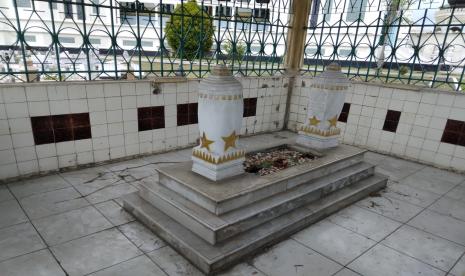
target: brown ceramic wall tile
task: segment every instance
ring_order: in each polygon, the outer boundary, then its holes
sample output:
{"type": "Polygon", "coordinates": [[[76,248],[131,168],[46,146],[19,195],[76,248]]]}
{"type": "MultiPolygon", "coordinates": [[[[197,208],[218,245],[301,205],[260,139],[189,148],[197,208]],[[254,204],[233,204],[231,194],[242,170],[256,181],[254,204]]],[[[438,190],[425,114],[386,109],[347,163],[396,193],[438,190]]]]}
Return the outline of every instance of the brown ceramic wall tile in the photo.
{"type": "Polygon", "coordinates": [[[148,107],[138,108],[138,129],[139,131],[143,131],[155,129],[164,128],[165,126],[164,110],[164,106],[156,106],[154,107],[148,107]]]}
{"type": "Polygon", "coordinates": [[[244,106],[243,117],[249,117],[254,116],[256,115],[257,99],[258,98],[247,98],[245,99],[244,100],[244,106]]]}
{"type": "Polygon", "coordinates": [[[339,116],[338,121],[343,122],[347,122],[350,109],[351,104],[349,103],[344,103],[341,113],[339,116]]]}
{"type": "Polygon", "coordinates": [[[31,117],[31,122],[35,144],[38,145],[43,144],[54,143],[91,138],[91,133],[89,113],[79,113],[77,114],[67,114],[47,116],[43,116],[31,117]]]}
{"type": "Polygon", "coordinates": [[[383,126],[383,130],[392,132],[396,132],[397,127],[398,125],[401,114],[401,112],[392,110],[388,110],[386,116],[385,121],[383,126]]]}
{"type": "Polygon", "coordinates": [[[463,121],[448,119],[441,139],[441,142],[452,144],[456,145],[465,146],[465,122],[463,121]]]}
{"type": "Polygon", "coordinates": [[[177,107],[177,126],[188,125],[190,124],[194,124],[198,123],[198,117],[197,113],[198,109],[198,104],[196,103],[189,103],[187,104],[178,104],[177,107]]]}

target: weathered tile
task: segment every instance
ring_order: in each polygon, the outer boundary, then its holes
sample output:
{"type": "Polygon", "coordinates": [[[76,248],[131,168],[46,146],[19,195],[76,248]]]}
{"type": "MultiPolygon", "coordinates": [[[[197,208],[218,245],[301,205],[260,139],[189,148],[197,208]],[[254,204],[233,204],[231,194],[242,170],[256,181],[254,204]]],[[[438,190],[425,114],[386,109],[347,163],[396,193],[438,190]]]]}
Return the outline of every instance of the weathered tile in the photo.
{"type": "Polygon", "coordinates": [[[261,272],[254,267],[249,265],[245,263],[241,263],[222,273],[218,274],[218,276],[267,276],[261,272]]]}
{"type": "Polygon", "coordinates": [[[4,185],[0,184],[0,202],[6,201],[14,199],[13,195],[10,193],[6,185],[4,185]]]}
{"type": "Polygon", "coordinates": [[[436,200],[441,197],[441,195],[424,190],[397,183],[388,183],[387,188],[380,193],[384,196],[391,198],[397,199],[405,202],[422,207],[426,207],[433,203],[436,200]]]}
{"type": "Polygon", "coordinates": [[[43,193],[33,195],[20,199],[21,204],[25,211],[31,219],[36,219],[60,213],[84,207],[89,205],[89,202],[85,199],[72,187],[65,188],[43,193]]]}
{"type": "Polygon", "coordinates": [[[132,215],[127,212],[119,205],[113,200],[109,200],[101,203],[96,204],[94,207],[96,207],[114,226],[118,226],[135,220],[135,219],[132,215]]]}
{"type": "Polygon", "coordinates": [[[448,271],[465,251],[465,247],[456,244],[436,236],[406,225],[404,225],[383,241],[382,243],[401,252],[431,265],[444,271],[448,271]]]}
{"type": "Polygon", "coordinates": [[[434,212],[434,211],[425,210],[417,216],[408,223],[410,225],[425,231],[439,236],[449,240],[460,244],[465,245],[465,222],[445,215],[434,212]]]}
{"type": "Polygon", "coordinates": [[[13,199],[8,201],[0,202],[0,228],[1,228],[28,221],[28,219],[21,208],[17,201],[13,199]]]}
{"type": "Polygon", "coordinates": [[[428,208],[429,209],[445,215],[447,215],[460,220],[465,221],[465,201],[458,200],[451,198],[447,196],[444,196],[428,208]]]}
{"type": "Polygon", "coordinates": [[[33,220],[33,223],[48,245],[54,245],[58,244],[87,235],[112,227],[113,225],[106,219],[92,206],[88,206],[83,208],[70,211],[36,220],[33,220]]]}
{"type": "Polygon", "coordinates": [[[154,165],[149,164],[141,167],[132,168],[124,171],[119,172],[115,172],[115,173],[124,178],[127,182],[132,184],[136,183],[140,181],[158,181],[158,173],[155,169],[154,165]]]}
{"type": "Polygon", "coordinates": [[[287,275],[291,273],[294,275],[317,275],[321,276],[334,274],[342,268],[342,266],[312,250],[300,244],[293,240],[287,240],[273,247],[268,251],[256,257],[253,261],[253,265],[261,271],[270,276],[276,275],[277,276],[287,275]]]}
{"type": "Polygon", "coordinates": [[[116,173],[129,170],[135,168],[142,167],[148,164],[148,162],[142,158],[136,158],[138,159],[133,159],[115,163],[104,165],[104,167],[115,173],[116,173]]]}
{"type": "Polygon", "coordinates": [[[305,229],[294,235],[293,238],[299,242],[332,259],[344,265],[353,260],[374,245],[376,242],[328,221],[324,220],[305,229]]]}
{"type": "MultiPolygon", "coordinates": [[[[61,173],[60,174],[66,181],[70,183],[74,186],[78,186],[83,185],[83,190],[86,187],[97,189],[103,186],[107,183],[110,182],[110,183],[119,180],[116,175],[114,175],[111,171],[104,167],[94,167],[85,169],[61,173]]],[[[87,194],[86,192],[82,194],[87,194]]]]}
{"type": "Polygon", "coordinates": [[[53,175],[35,178],[18,182],[8,184],[11,191],[17,198],[21,198],[32,195],[51,191],[64,188],[71,185],[65,181],[60,175],[53,175]]]}
{"type": "Polygon", "coordinates": [[[122,225],[118,227],[125,236],[130,240],[141,250],[146,253],[160,248],[166,245],[164,242],[152,232],[140,223],[135,221],[136,222],[131,222],[127,224],[122,225]]]}
{"type": "Polygon", "coordinates": [[[388,156],[382,161],[384,162],[380,162],[376,168],[376,171],[382,174],[389,176],[390,179],[397,181],[406,177],[410,175],[423,168],[425,166],[420,164],[413,162],[400,159],[388,156]]]}
{"type": "Polygon", "coordinates": [[[349,207],[348,207],[329,217],[329,220],[334,223],[377,241],[381,240],[401,225],[400,223],[395,221],[388,218],[367,210],[354,205],[349,207]]]}
{"type": "Polygon", "coordinates": [[[438,169],[431,167],[425,167],[425,168],[417,172],[402,180],[400,183],[432,192],[438,194],[442,194],[446,193],[458,184],[464,180],[464,176],[443,170],[438,169]]]}
{"type": "Polygon", "coordinates": [[[125,181],[117,178],[118,177],[112,174],[110,175],[106,175],[103,177],[92,180],[91,181],[80,184],[74,185],[74,186],[78,192],[84,196],[87,196],[100,191],[108,187],[114,186],[119,184],[121,183],[125,183],[125,181]]]}
{"type": "Polygon", "coordinates": [[[452,269],[450,272],[454,275],[459,276],[465,275],[465,256],[464,254],[461,258],[452,269]]]}
{"type": "Polygon", "coordinates": [[[356,203],[357,206],[364,208],[392,219],[401,222],[406,222],[424,209],[421,207],[417,206],[395,199],[383,196],[371,196],[373,197],[368,197],[356,203]]]}
{"type": "Polygon", "coordinates": [[[48,250],[45,249],[17,257],[16,257],[0,263],[0,270],[2,275],[15,276],[23,276],[27,275],[42,276],[65,276],[65,274],[48,250]]]}
{"type": "Polygon", "coordinates": [[[88,274],[114,265],[133,258],[143,253],[141,252],[116,229],[110,229],[52,247],[51,250],[66,271],[71,276],[88,274]]]}
{"type": "Polygon", "coordinates": [[[173,152],[170,152],[148,156],[143,158],[146,161],[150,164],[155,166],[156,167],[160,167],[172,165],[179,162],[183,162],[190,161],[191,159],[189,155],[189,157],[181,154],[179,154],[175,151],[171,151],[173,152]]]}
{"type": "Polygon", "coordinates": [[[344,268],[334,275],[335,276],[359,276],[361,275],[349,269],[345,268],[344,268]]]}
{"type": "Polygon", "coordinates": [[[353,262],[347,267],[363,275],[389,276],[396,275],[412,275],[433,276],[444,275],[445,273],[439,270],[410,257],[400,253],[383,245],[378,244],[353,262]]]}
{"type": "Polygon", "coordinates": [[[94,204],[121,197],[122,196],[126,194],[132,193],[137,191],[137,189],[133,186],[129,184],[124,181],[120,181],[118,182],[113,184],[105,187],[101,189],[95,191],[91,193],[86,196],[86,199],[93,204],[94,204]]]}
{"type": "Polygon", "coordinates": [[[126,276],[130,275],[139,276],[165,276],[166,274],[154,263],[147,257],[147,256],[143,255],[115,265],[104,269],[94,273],[90,274],[90,276],[126,276]]]}
{"type": "Polygon", "coordinates": [[[375,165],[377,165],[381,163],[386,157],[386,155],[379,154],[374,152],[369,151],[364,154],[364,160],[369,163],[375,165]]]}
{"type": "Polygon", "coordinates": [[[0,230],[0,261],[42,249],[46,247],[42,240],[33,227],[29,222],[20,224],[1,229],[0,230]]]}
{"type": "Polygon", "coordinates": [[[142,159],[134,159],[113,164],[105,166],[110,170],[116,175],[120,178],[130,182],[142,179],[150,176],[156,174],[154,166],[147,161],[141,158],[142,159]]]}
{"type": "Polygon", "coordinates": [[[175,275],[198,276],[204,275],[188,261],[168,246],[166,246],[156,250],[149,253],[148,252],[148,256],[164,271],[169,275],[175,275]]]}
{"type": "Polygon", "coordinates": [[[461,183],[463,184],[459,185],[445,195],[451,198],[465,202],[465,183],[461,183]]]}

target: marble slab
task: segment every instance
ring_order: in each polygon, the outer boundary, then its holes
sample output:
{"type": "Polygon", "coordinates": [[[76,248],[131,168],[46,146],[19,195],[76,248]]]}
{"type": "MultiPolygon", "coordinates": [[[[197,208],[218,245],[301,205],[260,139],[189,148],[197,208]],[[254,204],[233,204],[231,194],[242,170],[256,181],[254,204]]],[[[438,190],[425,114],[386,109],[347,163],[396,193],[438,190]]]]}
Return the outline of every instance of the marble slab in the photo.
{"type": "Polygon", "coordinates": [[[311,162],[289,168],[270,175],[260,176],[248,173],[218,182],[212,181],[191,171],[192,162],[187,162],[161,168],[157,169],[160,175],[159,183],[177,193],[181,194],[202,207],[216,214],[222,214],[253,202],[287,190],[312,180],[318,178],[362,161],[365,150],[346,145],[342,145],[336,149],[330,149],[322,152],[323,156],[311,162]]]}

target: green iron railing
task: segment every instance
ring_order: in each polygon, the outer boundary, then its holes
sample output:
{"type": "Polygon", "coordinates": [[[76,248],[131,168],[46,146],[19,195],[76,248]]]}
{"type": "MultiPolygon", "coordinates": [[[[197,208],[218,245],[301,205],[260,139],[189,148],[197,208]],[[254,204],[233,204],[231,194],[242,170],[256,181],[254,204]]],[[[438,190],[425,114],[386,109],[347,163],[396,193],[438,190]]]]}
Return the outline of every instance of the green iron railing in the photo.
{"type": "Polygon", "coordinates": [[[67,0],[61,1],[47,0],[11,0],[11,6],[0,7],[0,32],[5,35],[0,43],[0,47],[3,52],[0,59],[0,81],[31,81],[39,78],[43,80],[77,80],[112,79],[128,77],[128,72],[136,78],[145,78],[151,76],[167,76],[186,75],[192,77],[202,77],[209,71],[212,64],[227,63],[240,75],[272,75],[283,71],[283,58],[288,28],[288,15],[290,0],[256,1],[252,3],[248,1],[198,1],[194,4],[186,0],[125,1],[107,0],[67,0]]]}
{"type": "MultiPolygon", "coordinates": [[[[291,5],[291,0],[198,0],[194,9],[188,0],[61,0],[3,0],[0,10],[0,82],[44,80],[82,80],[136,78],[185,75],[189,77],[203,77],[214,63],[228,63],[235,73],[248,76],[270,76],[285,72],[284,60],[291,5]]],[[[465,7],[450,7],[447,2],[439,3],[429,0],[313,0],[307,33],[302,74],[313,75],[322,71],[329,62],[336,61],[342,65],[343,70],[351,79],[440,87],[457,90],[464,89],[465,38],[463,34],[465,15],[465,7]]]]}
{"type": "Polygon", "coordinates": [[[325,65],[334,60],[341,64],[345,73],[352,79],[364,81],[409,84],[458,90],[465,90],[464,70],[465,60],[465,38],[463,33],[465,24],[465,6],[451,6],[446,2],[438,2],[431,0],[377,0],[373,1],[361,0],[339,0],[325,1],[314,0],[313,11],[310,16],[307,39],[305,47],[305,57],[303,73],[313,75],[324,70],[325,65]]]}

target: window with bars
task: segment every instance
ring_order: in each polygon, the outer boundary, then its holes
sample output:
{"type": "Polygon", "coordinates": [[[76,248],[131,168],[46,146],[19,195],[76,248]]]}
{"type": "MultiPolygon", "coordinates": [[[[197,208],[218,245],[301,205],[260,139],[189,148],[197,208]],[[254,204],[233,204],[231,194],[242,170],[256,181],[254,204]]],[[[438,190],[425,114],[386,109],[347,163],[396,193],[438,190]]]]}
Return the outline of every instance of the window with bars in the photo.
{"type": "Polygon", "coordinates": [[[215,7],[215,16],[218,17],[231,17],[232,15],[232,8],[227,6],[220,5],[220,6],[215,7]]]}
{"type": "Polygon", "coordinates": [[[324,20],[325,22],[329,22],[331,19],[332,1],[334,0],[326,0],[323,8],[323,12],[324,20]]]}
{"type": "Polygon", "coordinates": [[[71,0],[64,0],[64,17],[67,18],[72,19],[73,17],[73,6],[71,0]]]}
{"type": "Polygon", "coordinates": [[[17,7],[27,8],[31,8],[32,7],[31,2],[31,0],[16,0],[16,3],[17,7]]]}
{"type": "Polygon", "coordinates": [[[367,0],[349,0],[348,3],[346,21],[350,22],[354,22],[358,20],[358,19],[363,20],[365,15],[367,0]]]}
{"type": "MultiPolygon", "coordinates": [[[[163,13],[172,13],[174,10],[174,4],[160,4],[160,12],[163,13]]],[[[165,16],[169,16],[169,14],[165,14],[165,16]]]]}
{"type": "Polygon", "coordinates": [[[84,4],[83,6],[84,1],[82,0],[76,0],[77,6],[76,4],[77,10],[77,19],[80,20],[84,20],[84,4]]]}
{"type": "Polygon", "coordinates": [[[255,8],[253,11],[253,15],[256,21],[268,21],[270,18],[270,11],[269,9],[261,8],[255,8]]]}

